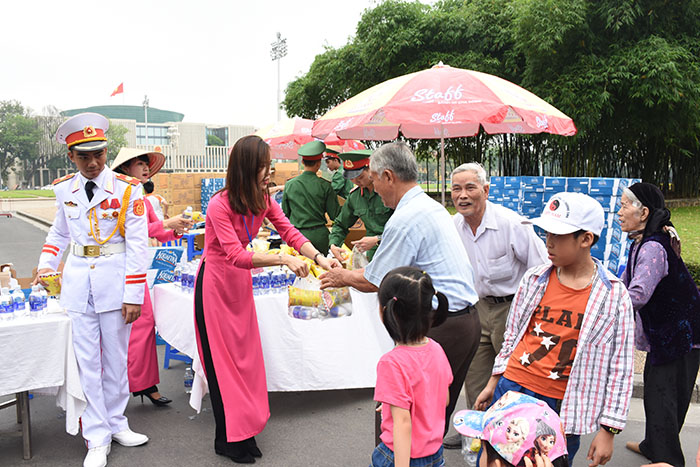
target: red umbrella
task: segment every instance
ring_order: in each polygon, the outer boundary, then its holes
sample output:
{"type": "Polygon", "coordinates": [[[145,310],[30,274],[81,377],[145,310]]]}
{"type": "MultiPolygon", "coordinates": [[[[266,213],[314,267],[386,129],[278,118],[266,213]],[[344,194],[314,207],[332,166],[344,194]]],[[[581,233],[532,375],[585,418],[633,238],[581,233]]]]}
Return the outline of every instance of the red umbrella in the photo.
{"type": "Polygon", "coordinates": [[[298,159],[297,151],[300,146],[314,140],[311,134],[313,120],[299,118],[295,118],[285,119],[258,130],[255,134],[267,142],[270,146],[272,159],[298,159]]]}
{"type": "Polygon", "coordinates": [[[539,133],[544,132],[569,136],[577,133],[572,119],[530,92],[504,79],[481,72],[449,67],[441,63],[429,69],[391,79],[366,90],[333,108],[313,124],[313,136],[323,138],[334,132],[342,139],[394,140],[400,131],[407,138],[433,139],[472,136],[478,132],[481,125],[487,133],[539,133]]]}
{"type": "Polygon", "coordinates": [[[506,80],[489,74],[446,66],[441,63],[429,69],[394,78],[374,86],[338,105],[313,123],[313,135],[321,139],[334,132],[341,138],[369,140],[395,140],[400,131],[406,138],[441,139],[441,166],[444,175],[444,138],[474,136],[482,128],[488,133],[549,133],[570,136],[577,132],[572,119],[532,93],[506,80]]]}
{"type": "Polygon", "coordinates": [[[359,141],[353,140],[348,140],[339,138],[335,132],[331,132],[323,141],[329,149],[332,149],[340,153],[347,152],[355,150],[366,149],[365,145],[359,141]]]}

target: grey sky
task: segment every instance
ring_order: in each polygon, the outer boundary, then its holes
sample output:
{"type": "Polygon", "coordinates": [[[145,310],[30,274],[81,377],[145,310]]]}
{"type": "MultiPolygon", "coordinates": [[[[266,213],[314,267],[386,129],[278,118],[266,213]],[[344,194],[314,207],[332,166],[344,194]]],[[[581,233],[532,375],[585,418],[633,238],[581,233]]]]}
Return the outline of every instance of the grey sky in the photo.
{"type": "Polygon", "coordinates": [[[322,53],[324,44],[339,48],[352,36],[364,9],[375,4],[374,0],[270,1],[194,0],[49,1],[25,0],[1,3],[0,15],[3,19],[0,31],[0,100],[15,99],[39,113],[46,104],[65,109],[111,104],[141,105],[147,93],[152,107],[181,112],[190,122],[249,124],[262,127],[276,120],[277,65],[270,58],[270,46],[279,30],[287,40],[289,53],[281,62],[281,88],[308,69],[316,55],[322,53]],[[111,92],[123,81],[125,94],[110,97],[111,92]]]}

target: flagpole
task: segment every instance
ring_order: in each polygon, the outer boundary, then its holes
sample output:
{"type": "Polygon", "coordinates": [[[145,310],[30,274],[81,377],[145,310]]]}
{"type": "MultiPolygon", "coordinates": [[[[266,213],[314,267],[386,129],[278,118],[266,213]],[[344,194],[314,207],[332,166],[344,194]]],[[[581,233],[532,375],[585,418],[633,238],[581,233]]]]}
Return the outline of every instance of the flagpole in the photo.
{"type": "Polygon", "coordinates": [[[146,96],[145,94],[143,103],[144,109],[145,132],[145,142],[146,150],[148,150],[149,143],[148,138],[148,118],[147,114],[149,102],[147,95],[146,96]]]}

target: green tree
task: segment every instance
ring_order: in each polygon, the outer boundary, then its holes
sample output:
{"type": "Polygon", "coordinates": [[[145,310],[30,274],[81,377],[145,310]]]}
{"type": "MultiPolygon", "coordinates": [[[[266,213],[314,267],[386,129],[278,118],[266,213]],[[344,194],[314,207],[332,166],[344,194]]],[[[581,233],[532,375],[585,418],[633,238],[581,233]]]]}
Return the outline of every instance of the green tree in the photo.
{"type": "MultiPolygon", "coordinates": [[[[482,160],[505,175],[536,174],[543,168],[546,175],[585,176],[623,176],[640,177],[674,191],[676,195],[697,195],[700,191],[700,71],[700,0],[442,0],[431,5],[397,0],[387,0],[364,12],[354,35],[343,48],[328,48],[316,57],[308,72],[289,84],[283,105],[289,114],[314,119],[346,99],[378,83],[397,76],[425,69],[437,62],[498,75],[532,91],[574,119],[579,134],[569,138],[546,135],[488,135],[481,133],[474,138],[446,139],[446,154],[454,164],[468,160],[482,160]]],[[[432,158],[437,145],[433,140],[413,142],[420,159],[432,158]]]]}
{"type": "Polygon", "coordinates": [[[223,140],[216,135],[214,134],[210,134],[208,135],[207,136],[207,145],[210,146],[224,146],[224,144],[223,140]]]}
{"type": "Polygon", "coordinates": [[[122,125],[113,125],[110,121],[110,125],[106,135],[108,139],[107,156],[110,163],[116,158],[121,148],[128,146],[125,135],[128,131],[128,129],[122,125]]]}
{"type": "Polygon", "coordinates": [[[17,161],[32,160],[38,156],[38,141],[40,137],[40,131],[35,120],[30,117],[29,110],[25,108],[17,101],[0,101],[0,179],[5,180],[9,172],[15,165],[17,161]]]}

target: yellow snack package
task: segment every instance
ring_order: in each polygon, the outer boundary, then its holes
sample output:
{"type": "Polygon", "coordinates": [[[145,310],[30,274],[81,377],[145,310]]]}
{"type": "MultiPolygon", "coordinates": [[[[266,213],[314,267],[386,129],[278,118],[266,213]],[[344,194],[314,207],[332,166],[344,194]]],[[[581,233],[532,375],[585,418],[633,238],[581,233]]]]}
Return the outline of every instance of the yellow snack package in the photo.
{"type": "Polygon", "coordinates": [[[289,285],[288,290],[289,295],[288,306],[296,306],[317,307],[323,305],[322,292],[319,290],[310,290],[302,289],[289,285]]]}
{"type": "Polygon", "coordinates": [[[39,275],[40,279],[47,284],[46,289],[48,296],[59,296],[61,291],[61,272],[53,272],[51,273],[46,273],[39,275]]]}
{"type": "Polygon", "coordinates": [[[295,249],[290,246],[286,244],[282,244],[280,247],[280,253],[285,254],[293,256],[298,256],[298,254],[295,249]]]}
{"type": "Polygon", "coordinates": [[[204,214],[200,211],[194,211],[192,214],[192,220],[196,223],[204,222],[206,218],[204,214]]]}

